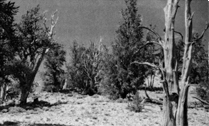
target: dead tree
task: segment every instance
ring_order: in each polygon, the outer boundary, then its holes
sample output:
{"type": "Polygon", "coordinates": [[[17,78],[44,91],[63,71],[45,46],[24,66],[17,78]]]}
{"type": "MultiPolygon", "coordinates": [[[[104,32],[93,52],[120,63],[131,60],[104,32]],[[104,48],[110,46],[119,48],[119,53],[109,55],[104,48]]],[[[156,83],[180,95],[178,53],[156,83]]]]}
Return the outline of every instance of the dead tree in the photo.
{"type": "Polygon", "coordinates": [[[180,0],[167,0],[167,3],[164,9],[165,17],[165,33],[164,40],[156,33],[148,28],[144,28],[153,32],[159,37],[157,42],[148,42],[144,45],[151,43],[160,45],[162,47],[164,56],[163,63],[157,66],[157,65],[147,62],[133,62],[135,63],[147,65],[151,66],[161,71],[163,88],[164,89],[163,112],[163,126],[188,126],[187,107],[187,103],[189,84],[190,73],[192,57],[192,48],[196,41],[203,38],[204,35],[209,26],[208,24],[200,36],[196,40],[192,39],[192,25],[193,13],[191,13],[191,9],[190,5],[192,0],[185,0],[185,33],[184,46],[183,63],[181,71],[182,72],[180,81],[178,75],[178,64],[176,52],[175,37],[175,33],[182,34],[175,31],[175,19],[179,5],[178,5],[180,0]]]}

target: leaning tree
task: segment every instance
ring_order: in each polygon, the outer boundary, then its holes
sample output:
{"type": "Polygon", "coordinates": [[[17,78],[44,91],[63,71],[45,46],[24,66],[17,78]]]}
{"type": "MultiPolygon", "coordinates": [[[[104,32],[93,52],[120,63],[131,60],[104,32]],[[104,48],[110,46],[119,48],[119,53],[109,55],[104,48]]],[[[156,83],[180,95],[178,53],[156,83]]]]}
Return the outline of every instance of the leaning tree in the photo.
{"type": "Polygon", "coordinates": [[[17,45],[18,50],[15,57],[13,67],[13,73],[14,75],[19,81],[21,92],[20,100],[20,104],[24,104],[27,102],[27,98],[32,87],[35,77],[42,62],[46,54],[54,45],[54,29],[59,17],[55,18],[56,11],[51,17],[51,22],[50,26],[51,27],[47,26],[47,20],[45,16],[45,12],[43,15],[39,13],[40,9],[40,7],[38,6],[28,11],[27,12],[26,14],[22,16],[22,20],[21,21],[18,25],[17,35],[18,37],[18,47],[17,45]]]}
{"type": "Polygon", "coordinates": [[[160,70],[162,77],[162,82],[164,91],[163,112],[163,126],[187,126],[188,124],[187,110],[188,110],[187,104],[188,94],[190,75],[192,57],[192,53],[193,47],[196,41],[202,39],[206,31],[209,27],[208,23],[205,28],[199,37],[194,39],[192,36],[193,22],[192,23],[194,13],[191,12],[191,0],[185,0],[185,30],[184,43],[183,62],[181,69],[181,77],[178,76],[179,65],[177,59],[178,59],[177,54],[177,50],[175,40],[175,34],[180,34],[183,38],[183,35],[179,32],[175,31],[175,20],[178,8],[179,8],[179,0],[167,0],[167,3],[164,9],[165,17],[165,31],[164,40],[156,33],[150,29],[145,27],[141,27],[153,32],[158,37],[157,41],[149,41],[144,45],[151,44],[156,44],[161,46],[163,51],[163,57],[164,57],[159,65],[154,64],[149,62],[133,62],[140,64],[148,65],[160,70]]]}

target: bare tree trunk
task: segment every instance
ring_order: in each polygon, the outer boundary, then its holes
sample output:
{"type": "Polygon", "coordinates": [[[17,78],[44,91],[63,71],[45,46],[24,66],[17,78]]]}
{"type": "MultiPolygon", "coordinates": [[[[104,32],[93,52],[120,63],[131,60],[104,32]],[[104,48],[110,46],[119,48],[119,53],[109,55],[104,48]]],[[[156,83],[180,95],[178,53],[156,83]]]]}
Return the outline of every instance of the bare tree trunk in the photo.
{"type": "MultiPolygon", "coordinates": [[[[183,60],[181,79],[179,83],[178,68],[178,63],[177,59],[178,59],[177,55],[175,53],[176,46],[175,45],[175,39],[174,35],[175,29],[174,31],[175,18],[178,8],[178,4],[180,0],[167,0],[167,3],[164,9],[165,17],[165,38],[163,42],[160,36],[157,44],[162,46],[164,55],[164,64],[157,66],[154,64],[147,62],[138,63],[141,64],[148,65],[157,69],[161,71],[163,87],[165,95],[163,105],[163,126],[188,126],[188,117],[187,112],[188,110],[187,105],[189,85],[189,79],[190,75],[189,74],[191,69],[192,53],[192,49],[194,42],[199,40],[202,39],[205,33],[209,27],[208,23],[206,27],[202,33],[199,38],[193,40],[192,37],[192,22],[193,14],[191,14],[191,9],[190,5],[192,0],[185,0],[185,36],[183,60]]],[[[145,28],[149,30],[151,29],[145,28]]]]}
{"type": "Polygon", "coordinates": [[[0,86],[0,97],[1,101],[0,102],[4,102],[6,97],[6,85],[3,81],[1,88],[0,86]]]}
{"type": "Polygon", "coordinates": [[[174,73],[175,65],[176,61],[174,53],[175,49],[174,28],[175,20],[176,12],[177,14],[178,4],[179,0],[167,0],[167,4],[164,9],[165,17],[165,40],[163,44],[164,57],[164,61],[165,67],[164,65],[165,70],[164,83],[165,99],[164,97],[163,109],[164,113],[163,114],[164,121],[163,126],[175,126],[175,113],[174,111],[176,106],[171,103],[171,98],[170,94],[175,93],[176,93],[177,95],[178,91],[177,85],[174,84],[178,84],[173,82],[177,81],[174,77],[174,73]]]}
{"type": "Polygon", "coordinates": [[[164,100],[163,101],[163,122],[164,120],[163,126],[175,126],[175,121],[174,116],[172,110],[172,105],[168,97],[169,96],[165,96],[164,100]]]}
{"type": "Polygon", "coordinates": [[[192,38],[192,20],[191,9],[190,5],[192,0],[185,0],[185,41],[183,61],[181,84],[182,88],[181,89],[178,103],[178,107],[176,117],[176,124],[179,126],[188,126],[187,105],[188,94],[189,84],[189,75],[191,66],[192,54],[192,49],[193,45],[192,38]]]}
{"type": "Polygon", "coordinates": [[[176,125],[179,126],[188,126],[188,117],[187,113],[188,107],[187,108],[188,93],[189,85],[185,85],[187,86],[184,86],[183,90],[182,88],[181,90],[179,99],[177,112],[176,115],[176,125]]]}
{"type": "Polygon", "coordinates": [[[62,82],[62,90],[66,90],[67,88],[67,83],[68,85],[67,80],[67,78],[64,78],[62,82]]]}

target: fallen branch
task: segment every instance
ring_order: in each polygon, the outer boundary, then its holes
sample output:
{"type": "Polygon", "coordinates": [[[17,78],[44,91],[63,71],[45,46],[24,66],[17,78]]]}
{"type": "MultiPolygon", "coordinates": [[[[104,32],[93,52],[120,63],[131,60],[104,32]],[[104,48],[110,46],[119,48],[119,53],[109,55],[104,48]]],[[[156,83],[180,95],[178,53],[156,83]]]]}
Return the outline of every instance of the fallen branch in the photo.
{"type": "Polygon", "coordinates": [[[209,105],[209,103],[206,101],[200,98],[194,96],[192,97],[198,100],[202,103],[206,105],[209,105]]]}
{"type": "Polygon", "coordinates": [[[146,87],[145,89],[145,94],[147,98],[145,98],[146,100],[146,102],[153,103],[154,104],[161,105],[164,104],[160,101],[159,100],[150,98],[150,97],[147,92],[146,87]]]}

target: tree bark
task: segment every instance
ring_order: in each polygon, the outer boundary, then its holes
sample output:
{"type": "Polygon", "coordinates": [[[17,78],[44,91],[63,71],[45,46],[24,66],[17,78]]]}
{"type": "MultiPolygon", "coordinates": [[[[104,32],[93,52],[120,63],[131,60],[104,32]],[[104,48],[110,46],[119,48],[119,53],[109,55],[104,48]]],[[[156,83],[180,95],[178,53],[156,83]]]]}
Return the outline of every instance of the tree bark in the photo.
{"type": "MultiPolygon", "coordinates": [[[[165,36],[164,41],[158,41],[160,45],[162,45],[164,57],[164,64],[157,66],[153,64],[147,62],[139,63],[140,64],[148,65],[160,70],[162,77],[162,81],[165,97],[164,96],[163,107],[163,126],[188,126],[188,117],[187,113],[188,109],[187,104],[188,99],[189,81],[191,66],[192,56],[192,50],[194,42],[201,39],[204,35],[206,31],[209,27],[208,23],[206,27],[198,39],[193,40],[192,37],[192,22],[193,14],[191,14],[191,9],[190,5],[192,0],[185,0],[185,37],[184,46],[183,63],[181,71],[181,79],[179,82],[178,69],[178,59],[179,59],[175,53],[176,46],[175,45],[175,35],[174,37],[175,29],[174,31],[175,17],[177,12],[179,0],[167,0],[167,3],[164,9],[165,17],[165,36]]],[[[133,63],[137,63],[136,61],[133,63]]],[[[162,40],[161,37],[160,40],[162,40]]]]}
{"type": "Polygon", "coordinates": [[[6,84],[3,82],[0,88],[0,99],[1,101],[0,102],[4,102],[6,97],[6,84]]]}
{"type": "Polygon", "coordinates": [[[25,105],[27,103],[27,99],[29,94],[29,91],[25,88],[23,89],[21,89],[20,103],[20,105],[25,105]]]}
{"type": "Polygon", "coordinates": [[[176,110],[176,106],[172,103],[170,103],[174,101],[171,101],[170,94],[174,93],[178,94],[178,87],[175,82],[179,80],[173,80],[175,79],[174,74],[175,65],[176,61],[174,53],[175,51],[175,40],[174,33],[175,17],[177,12],[179,0],[167,0],[167,4],[164,9],[165,17],[165,40],[163,44],[164,60],[164,64],[165,64],[164,68],[165,73],[164,80],[164,87],[165,95],[163,105],[163,115],[164,121],[163,126],[175,126],[175,118],[174,113],[176,113],[172,110],[176,110]]]}
{"type": "Polygon", "coordinates": [[[192,51],[193,44],[192,39],[192,19],[193,15],[191,13],[191,9],[190,5],[192,0],[185,0],[185,43],[184,50],[183,61],[182,72],[181,85],[181,89],[179,98],[178,103],[178,108],[176,114],[176,122],[177,126],[188,126],[188,115],[187,113],[188,109],[187,102],[188,98],[189,82],[189,74],[191,69],[192,51]]]}
{"type": "Polygon", "coordinates": [[[189,85],[187,84],[183,84],[186,85],[182,88],[184,89],[181,89],[180,95],[178,103],[178,107],[176,115],[176,125],[179,126],[188,126],[188,117],[187,112],[188,108],[187,105],[188,95],[189,85]]]}
{"type": "Polygon", "coordinates": [[[27,103],[27,99],[32,87],[35,77],[41,64],[46,53],[47,49],[43,49],[42,53],[40,57],[37,61],[33,69],[32,73],[30,73],[30,75],[28,77],[26,83],[28,84],[24,84],[27,86],[21,88],[21,92],[20,103],[21,105],[25,105],[27,103]]]}

